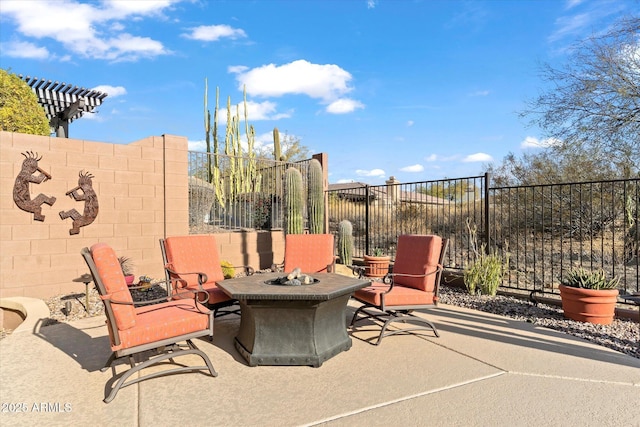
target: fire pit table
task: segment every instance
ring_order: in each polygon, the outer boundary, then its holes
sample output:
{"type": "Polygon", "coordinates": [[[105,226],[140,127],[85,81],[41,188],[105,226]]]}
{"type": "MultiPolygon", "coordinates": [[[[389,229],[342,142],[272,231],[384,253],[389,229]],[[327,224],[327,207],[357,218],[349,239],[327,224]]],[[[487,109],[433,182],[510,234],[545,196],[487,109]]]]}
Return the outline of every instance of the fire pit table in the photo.
{"type": "Polygon", "coordinates": [[[339,353],[350,349],[352,342],[346,331],[345,311],[348,300],[354,291],[367,286],[369,281],[332,273],[320,273],[312,275],[316,282],[308,285],[290,286],[273,283],[284,273],[268,273],[221,281],[216,284],[231,297],[238,300],[241,308],[241,320],[239,332],[235,339],[235,346],[250,366],[265,365],[308,365],[319,367],[325,361],[339,353]]]}

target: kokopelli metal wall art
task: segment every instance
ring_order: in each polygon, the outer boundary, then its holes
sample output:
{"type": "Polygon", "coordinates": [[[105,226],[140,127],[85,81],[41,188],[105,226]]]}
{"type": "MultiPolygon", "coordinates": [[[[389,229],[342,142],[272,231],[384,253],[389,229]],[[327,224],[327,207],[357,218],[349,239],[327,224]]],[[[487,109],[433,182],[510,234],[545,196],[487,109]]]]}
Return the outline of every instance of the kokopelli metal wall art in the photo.
{"type": "Polygon", "coordinates": [[[92,180],[93,176],[88,172],[84,173],[80,170],[78,182],[78,186],[68,191],[66,195],[71,197],[76,201],[84,201],[84,208],[82,216],[76,209],[60,212],[59,214],[62,220],[71,217],[73,220],[72,227],[69,231],[70,235],[78,234],[81,227],[91,224],[97,216],[99,208],[97,196],[92,186],[92,180]]]}
{"type": "Polygon", "coordinates": [[[40,221],[44,221],[45,217],[42,213],[42,203],[52,206],[55,202],[56,198],[40,194],[31,200],[30,189],[30,183],[39,184],[53,177],[38,166],[38,162],[42,159],[42,156],[38,157],[37,153],[28,151],[22,154],[25,158],[22,164],[22,168],[16,178],[13,191],[13,196],[15,204],[22,210],[33,213],[34,220],[40,221]],[[39,174],[34,176],[35,172],[39,172],[39,174]]]}

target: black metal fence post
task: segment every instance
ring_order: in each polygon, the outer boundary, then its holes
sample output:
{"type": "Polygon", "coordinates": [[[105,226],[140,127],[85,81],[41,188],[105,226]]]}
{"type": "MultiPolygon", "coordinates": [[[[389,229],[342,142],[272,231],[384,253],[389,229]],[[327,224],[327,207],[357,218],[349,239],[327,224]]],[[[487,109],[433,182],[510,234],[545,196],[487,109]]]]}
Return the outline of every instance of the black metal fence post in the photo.
{"type": "Polygon", "coordinates": [[[484,175],[484,219],[483,217],[484,223],[485,245],[485,251],[488,255],[489,252],[490,238],[490,215],[489,210],[490,204],[489,193],[489,189],[490,175],[488,171],[484,175]]]}
{"type": "Polygon", "coordinates": [[[369,221],[370,215],[370,186],[366,184],[365,189],[365,253],[370,255],[370,225],[369,221]]]}

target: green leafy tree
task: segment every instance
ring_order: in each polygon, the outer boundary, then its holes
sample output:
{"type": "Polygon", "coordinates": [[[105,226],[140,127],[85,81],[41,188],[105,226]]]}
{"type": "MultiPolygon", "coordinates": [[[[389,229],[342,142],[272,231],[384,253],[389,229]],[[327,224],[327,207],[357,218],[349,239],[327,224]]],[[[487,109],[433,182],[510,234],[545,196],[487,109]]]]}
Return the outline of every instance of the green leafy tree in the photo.
{"type": "Polygon", "coordinates": [[[49,123],[44,110],[39,104],[36,96],[27,83],[14,74],[10,73],[6,70],[0,68],[0,130],[30,134],[41,135],[50,135],[50,130],[49,123]]]}
{"type": "Polygon", "coordinates": [[[620,20],[604,34],[590,37],[578,43],[573,49],[566,64],[558,69],[546,64],[541,67],[541,78],[548,83],[548,89],[527,103],[527,108],[519,114],[530,120],[529,124],[537,126],[544,132],[544,136],[556,142],[547,149],[552,153],[549,158],[560,157],[570,159],[579,159],[587,153],[590,157],[603,156],[609,160],[619,177],[627,178],[639,172],[640,165],[640,30],[640,16],[631,16],[620,20]]]}

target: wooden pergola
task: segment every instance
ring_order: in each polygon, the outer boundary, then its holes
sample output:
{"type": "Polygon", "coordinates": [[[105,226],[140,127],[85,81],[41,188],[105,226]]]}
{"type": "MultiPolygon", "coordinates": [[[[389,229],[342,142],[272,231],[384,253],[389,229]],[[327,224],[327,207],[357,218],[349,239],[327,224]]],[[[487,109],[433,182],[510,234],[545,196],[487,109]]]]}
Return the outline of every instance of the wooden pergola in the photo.
{"type": "Polygon", "coordinates": [[[18,76],[27,83],[38,97],[38,101],[44,108],[49,120],[50,127],[55,130],[57,137],[68,138],[68,127],[70,123],[79,118],[85,113],[91,113],[108,95],[107,93],[79,87],[70,84],[27,76],[18,76]]]}

